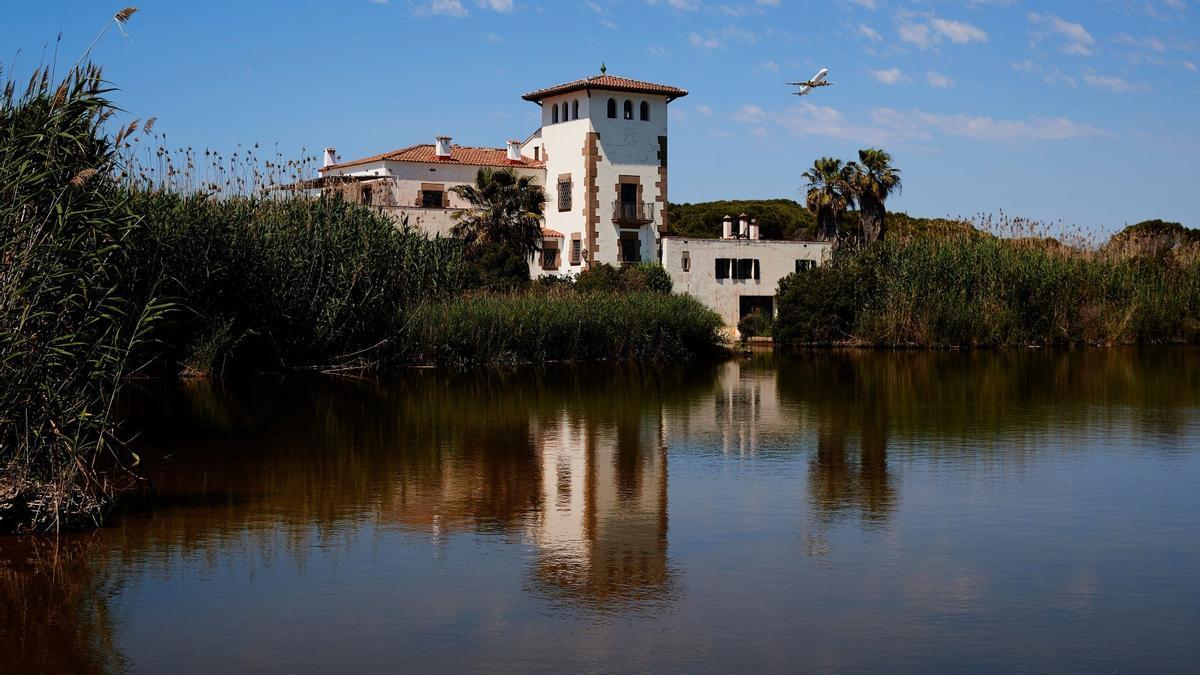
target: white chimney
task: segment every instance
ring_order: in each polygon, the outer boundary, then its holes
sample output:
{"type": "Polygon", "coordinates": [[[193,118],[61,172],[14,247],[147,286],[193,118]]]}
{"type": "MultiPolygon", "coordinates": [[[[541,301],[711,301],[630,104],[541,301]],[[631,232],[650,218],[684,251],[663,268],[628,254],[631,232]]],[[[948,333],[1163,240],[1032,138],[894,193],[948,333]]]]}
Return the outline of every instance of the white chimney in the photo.
{"type": "Polygon", "coordinates": [[[337,164],[336,148],[328,147],[324,149],[323,162],[323,167],[328,167],[337,164]]]}
{"type": "Polygon", "coordinates": [[[760,237],[760,233],[759,226],[756,219],[751,219],[749,227],[749,238],[752,240],[758,240],[760,237]]]}
{"type": "Polygon", "coordinates": [[[521,149],[521,142],[517,140],[509,140],[507,143],[507,160],[515,162],[519,162],[522,160],[521,149]]]}
{"type": "Polygon", "coordinates": [[[732,218],[730,215],[726,215],[723,219],[722,239],[733,239],[732,230],[732,218]]]}
{"type": "Polygon", "coordinates": [[[451,155],[451,137],[447,136],[436,136],[436,156],[440,158],[449,158],[451,155]]]}
{"type": "Polygon", "coordinates": [[[743,213],[739,215],[738,228],[738,238],[748,238],[749,234],[748,227],[748,218],[747,214],[743,213]]]}

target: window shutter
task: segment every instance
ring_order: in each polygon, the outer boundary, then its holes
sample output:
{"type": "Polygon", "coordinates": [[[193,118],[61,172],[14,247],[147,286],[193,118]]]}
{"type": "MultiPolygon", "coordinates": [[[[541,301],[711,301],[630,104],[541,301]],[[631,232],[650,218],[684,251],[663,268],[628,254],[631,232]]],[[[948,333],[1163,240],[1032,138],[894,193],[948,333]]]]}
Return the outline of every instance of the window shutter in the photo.
{"type": "Polygon", "coordinates": [[[760,263],[759,259],[754,259],[753,264],[753,278],[756,280],[760,280],[760,263]]]}
{"type": "Polygon", "coordinates": [[[724,258],[716,258],[716,267],[715,274],[717,279],[727,279],[730,275],[730,259],[724,258]]]}

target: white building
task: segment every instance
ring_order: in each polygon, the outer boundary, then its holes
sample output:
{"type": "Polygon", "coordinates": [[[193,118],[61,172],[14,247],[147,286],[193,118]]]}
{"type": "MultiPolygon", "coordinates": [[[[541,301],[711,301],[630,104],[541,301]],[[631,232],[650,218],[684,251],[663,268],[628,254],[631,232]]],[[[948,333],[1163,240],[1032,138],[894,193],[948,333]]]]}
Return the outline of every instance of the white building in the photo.
{"type": "Polygon", "coordinates": [[[723,240],[673,240],[665,238],[668,173],[668,104],[688,93],[678,88],[603,74],[531,92],[522,97],[541,106],[542,126],[523,141],[510,140],[504,149],[456,146],[449,137],[351,161],[339,161],[333,148],[327,149],[318,184],[341,191],[347,198],[382,208],[407,219],[410,225],[432,234],[448,235],[455,210],[469,207],[450,190],[456,185],[472,184],[480,167],[510,168],[545,187],[547,198],[541,253],[531,263],[531,275],[576,274],[596,264],[622,265],[661,259],[679,291],[686,292],[718,311],[730,327],[751,307],[772,307],[779,278],[797,269],[800,260],[822,261],[829,245],[815,242],[758,241],[756,225],[743,223],[738,233],[732,233],[728,222],[723,240]],[[720,260],[752,261],[733,264],[728,276],[720,276],[720,260]],[[748,263],[751,279],[737,276],[748,263]]]}
{"type": "Polygon", "coordinates": [[[542,107],[542,126],[524,141],[509,141],[505,149],[454,146],[449,137],[437,137],[434,142],[340,163],[332,149],[327,150],[321,178],[331,183],[341,181],[341,190],[351,198],[407,216],[411,225],[431,233],[446,234],[452,224],[452,211],[466,206],[450,190],[453,186],[472,183],[479,167],[510,167],[520,174],[530,175],[547,189],[543,251],[530,269],[535,275],[577,273],[596,263],[616,265],[658,259],[660,234],[666,231],[665,208],[667,201],[667,104],[688,93],[678,88],[603,74],[527,93],[523,98],[542,107]]]}
{"type": "Polygon", "coordinates": [[[722,239],[662,237],[662,263],[672,280],[674,291],[688,293],[716,311],[727,326],[736,326],[741,318],[757,309],[773,316],[776,310],[774,300],[780,280],[789,274],[805,270],[827,261],[831,251],[830,242],[758,239],[758,225],[741,214],[737,230],[733,229],[730,215],[726,217],[722,239]]]}

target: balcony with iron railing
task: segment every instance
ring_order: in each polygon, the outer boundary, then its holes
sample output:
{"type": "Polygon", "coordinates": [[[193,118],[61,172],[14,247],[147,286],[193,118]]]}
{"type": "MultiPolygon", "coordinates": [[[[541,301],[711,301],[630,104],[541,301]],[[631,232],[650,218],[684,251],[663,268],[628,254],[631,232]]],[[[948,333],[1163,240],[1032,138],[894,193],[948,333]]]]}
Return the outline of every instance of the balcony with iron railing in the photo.
{"type": "Polygon", "coordinates": [[[613,202],[613,221],[619,225],[626,226],[640,226],[654,222],[654,202],[631,202],[618,200],[613,202]]]}

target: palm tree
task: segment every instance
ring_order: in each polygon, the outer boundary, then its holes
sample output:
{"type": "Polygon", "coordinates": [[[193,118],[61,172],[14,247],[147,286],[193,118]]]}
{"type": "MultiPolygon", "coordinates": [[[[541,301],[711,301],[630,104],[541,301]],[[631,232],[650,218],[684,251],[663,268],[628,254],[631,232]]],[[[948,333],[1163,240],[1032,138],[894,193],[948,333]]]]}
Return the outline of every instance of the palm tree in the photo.
{"type": "Polygon", "coordinates": [[[898,193],[902,189],[900,171],[892,166],[890,154],[880,149],[864,149],[859,151],[859,162],[849,164],[852,168],[851,185],[855,198],[858,202],[864,239],[868,243],[884,238],[886,231],[886,200],[894,191],[898,193]]]}
{"type": "Polygon", "coordinates": [[[836,241],[839,236],[839,224],[844,214],[853,201],[853,192],[851,188],[850,175],[840,159],[824,157],[814,161],[813,167],[801,175],[807,182],[806,206],[816,217],[818,239],[836,241]]]}
{"type": "Polygon", "coordinates": [[[541,248],[542,234],[543,210],[546,199],[543,188],[527,176],[519,176],[511,169],[499,169],[481,168],[477,173],[474,185],[461,185],[450,188],[454,193],[471,204],[472,208],[457,210],[452,215],[457,222],[452,229],[452,235],[463,240],[468,256],[473,256],[486,246],[504,247],[529,259],[541,248]]]}

